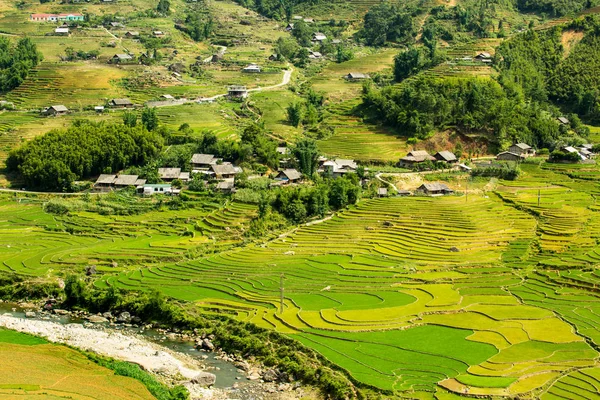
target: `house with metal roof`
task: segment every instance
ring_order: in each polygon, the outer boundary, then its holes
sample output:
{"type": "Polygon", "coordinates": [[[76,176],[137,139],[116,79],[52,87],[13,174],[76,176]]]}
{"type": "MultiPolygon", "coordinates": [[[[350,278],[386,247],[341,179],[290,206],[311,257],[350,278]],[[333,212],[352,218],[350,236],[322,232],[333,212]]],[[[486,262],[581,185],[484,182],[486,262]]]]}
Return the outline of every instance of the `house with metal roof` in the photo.
{"type": "Polygon", "coordinates": [[[455,192],[446,185],[447,184],[441,183],[424,183],[416,189],[417,192],[432,196],[438,196],[451,194],[455,192]]]}

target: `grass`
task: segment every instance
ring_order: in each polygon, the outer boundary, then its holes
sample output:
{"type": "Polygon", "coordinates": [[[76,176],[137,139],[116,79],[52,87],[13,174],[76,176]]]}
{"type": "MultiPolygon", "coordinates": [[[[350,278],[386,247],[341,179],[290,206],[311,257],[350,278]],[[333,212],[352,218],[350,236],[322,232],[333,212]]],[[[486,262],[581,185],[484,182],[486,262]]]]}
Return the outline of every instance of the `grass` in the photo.
{"type": "Polygon", "coordinates": [[[92,397],[98,399],[151,399],[155,398],[141,382],[124,376],[119,376],[109,369],[102,367],[91,361],[84,355],[68,347],[49,344],[42,340],[24,334],[0,332],[0,337],[4,343],[0,347],[0,356],[2,360],[0,367],[0,397],[7,398],[21,398],[45,396],[49,398],[61,398],[66,395],[74,399],[82,399],[92,397]]]}

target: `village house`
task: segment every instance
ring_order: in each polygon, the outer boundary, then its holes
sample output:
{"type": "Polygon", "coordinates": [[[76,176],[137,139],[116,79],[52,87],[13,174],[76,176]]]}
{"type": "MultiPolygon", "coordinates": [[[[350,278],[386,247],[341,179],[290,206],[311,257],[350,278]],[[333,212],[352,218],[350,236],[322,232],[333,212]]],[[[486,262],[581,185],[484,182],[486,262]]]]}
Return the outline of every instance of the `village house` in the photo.
{"type": "Polygon", "coordinates": [[[279,171],[276,177],[275,178],[276,181],[280,181],[283,183],[292,183],[300,180],[301,178],[301,173],[295,169],[284,169],[280,171],[279,171]]]}
{"type": "Polygon", "coordinates": [[[310,50],[308,58],[311,59],[321,59],[323,57],[322,54],[322,53],[315,51],[310,50]]]}
{"type": "Polygon", "coordinates": [[[190,162],[193,172],[208,171],[212,165],[216,165],[220,160],[211,154],[193,154],[190,162]]]}
{"type": "Polygon", "coordinates": [[[115,54],[114,56],[109,59],[109,63],[114,64],[130,63],[134,60],[133,56],[132,56],[128,54],[115,54]]]}
{"type": "Polygon", "coordinates": [[[219,182],[218,182],[215,189],[223,193],[232,193],[236,191],[235,188],[235,184],[233,180],[227,180],[219,182]]]}
{"type": "Polygon", "coordinates": [[[386,188],[380,187],[382,188],[378,188],[377,193],[378,197],[387,197],[388,195],[388,189],[386,188]]]}
{"type": "Polygon", "coordinates": [[[104,106],[95,106],[94,109],[95,112],[100,114],[104,112],[105,108],[104,106]]]}
{"type": "Polygon", "coordinates": [[[347,159],[337,159],[333,160],[327,160],[323,162],[322,167],[323,174],[336,178],[340,177],[348,173],[355,173],[358,167],[357,163],[353,160],[347,159]]]}
{"type": "Polygon", "coordinates": [[[355,72],[352,72],[345,75],[345,79],[349,81],[358,81],[368,79],[371,77],[367,74],[355,72]]]}
{"type": "Polygon", "coordinates": [[[154,37],[162,37],[164,36],[164,32],[160,31],[153,31],[152,33],[154,37]]]}
{"type": "Polygon", "coordinates": [[[458,161],[458,160],[454,153],[445,150],[443,151],[437,152],[433,157],[438,161],[442,161],[450,164],[455,163],[458,161]]]}
{"type": "Polygon", "coordinates": [[[110,100],[109,105],[110,107],[115,108],[134,108],[134,103],[130,100],[125,98],[123,99],[114,99],[110,100]]]}
{"type": "Polygon", "coordinates": [[[559,122],[564,125],[570,125],[570,120],[563,116],[557,118],[558,122],[559,122]]]}
{"type": "Polygon", "coordinates": [[[242,99],[248,97],[248,91],[246,87],[247,86],[229,86],[228,89],[228,97],[233,98],[242,99]]]}
{"type": "Polygon", "coordinates": [[[113,186],[117,189],[121,189],[132,186],[138,188],[146,183],[146,179],[139,179],[138,175],[118,175],[113,182],[113,186]]]}
{"type": "Polygon", "coordinates": [[[507,151],[499,153],[496,157],[496,160],[509,161],[515,161],[517,162],[525,160],[525,156],[520,154],[515,153],[508,151],[507,151]]]}
{"type": "Polygon", "coordinates": [[[161,180],[166,182],[170,182],[176,179],[183,181],[188,181],[190,176],[190,172],[182,172],[180,168],[158,168],[158,173],[161,180]]]}
{"type": "Polygon", "coordinates": [[[243,68],[242,72],[247,73],[260,73],[261,71],[261,67],[256,64],[251,64],[243,68]]]}
{"type": "Polygon", "coordinates": [[[288,32],[289,32],[293,31],[294,27],[294,23],[290,23],[286,26],[285,30],[288,32]]]}
{"type": "Polygon", "coordinates": [[[327,40],[327,36],[320,32],[317,32],[313,34],[312,41],[315,42],[322,42],[326,40],[327,40]]]}
{"type": "Polygon", "coordinates": [[[69,28],[63,27],[59,27],[54,30],[54,35],[57,36],[69,36],[70,33],[69,28]]]}
{"type": "Polygon", "coordinates": [[[406,156],[400,159],[399,164],[402,167],[412,166],[413,165],[428,161],[436,161],[436,158],[427,153],[427,151],[423,150],[414,150],[409,152],[406,156]]]}
{"type": "Polygon", "coordinates": [[[279,59],[279,58],[278,54],[271,54],[268,59],[270,61],[278,61],[279,59]]]}
{"type": "Polygon", "coordinates": [[[492,57],[489,53],[485,52],[479,52],[474,58],[474,60],[480,62],[488,64],[492,63],[492,57]]]}
{"type": "Polygon", "coordinates": [[[66,114],[70,111],[69,110],[66,106],[62,105],[53,105],[43,110],[43,114],[51,116],[57,116],[66,114]]]}
{"type": "Polygon", "coordinates": [[[140,34],[139,32],[135,31],[128,31],[125,33],[125,37],[131,39],[135,38],[139,38],[140,34]]]}
{"type": "Polygon", "coordinates": [[[116,178],[116,175],[112,174],[101,174],[96,181],[94,185],[94,189],[99,190],[109,190],[111,189],[116,178]]]}
{"type": "Polygon", "coordinates": [[[425,183],[418,187],[415,191],[431,196],[438,196],[452,194],[455,192],[446,185],[447,184],[441,183],[425,183]]]}
{"type": "Polygon", "coordinates": [[[44,22],[75,21],[84,21],[84,15],[79,13],[69,14],[65,13],[57,14],[49,14],[38,13],[30,15],[30,20],[36,22],[44,22]]]}
{"type": "Polygon", "coordinates": [[[171,184],[145,184],[139,187],[138,191],[145,196],[149,196],[158,194],[173,195],[179,195],[181,189],[173,188],[171,184]]]}
{"type": "Polygon", "coordinates": [[[534,156],[536,152],[533,148],[525,143],[516,143],[509,147],[508,152],[521,155],[525,157],[534,156]]]}
{"type": "Polygon", "coordinates": [[[239,174],[243,172],[241,168],[237,167],[232,164],[228,162],[225,162],[221,164],[214,164],[210,166],[209,173],[210,175],[214,175],[214,178],[218,180],[231,179],[235,177],[235,175],[239,174]]]}
{"type": "Polygon", "coordinates": [[[113,21],[108,24],[110,28],[124,28],[124,25],[122,23],[116,22],[113,21]]]}
{"type": "Polygon", "coordinates": [[[217,54],[213,54],[210,60],[210,62],[215,63],[217,63],[224,59],[224,54],[222,53],[215,53],[217,54]]]}
{"type": "Polygon", "coordinates": [[[585,155],[579,150],[572,146],[563,146],[560,150],[564,152],[569,153],[578,154],[581,160],[582,161],[583,161],[589,158],[585,155]]]}

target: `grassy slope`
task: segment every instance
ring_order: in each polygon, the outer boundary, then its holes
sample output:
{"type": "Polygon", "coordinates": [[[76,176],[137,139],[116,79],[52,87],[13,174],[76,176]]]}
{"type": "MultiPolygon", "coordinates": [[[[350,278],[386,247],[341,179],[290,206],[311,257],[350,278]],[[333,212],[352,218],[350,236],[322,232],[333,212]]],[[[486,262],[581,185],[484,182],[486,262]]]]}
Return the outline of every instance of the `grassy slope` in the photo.
{"type": "Polygon", "coordinates": [[[0,329],[0,356],[2,360],[0,367],[0,397],[8,399],[37,398],[41,396],[48,398],[63,398],[67,396],[73,399],[150,399],[154,398],[142,384],[134,379],[118,376],[108,369],[98,366],[83,355],[72,349],[62,346],[50,344],[43,340],[35,337],[11,331],[0,329]]]}

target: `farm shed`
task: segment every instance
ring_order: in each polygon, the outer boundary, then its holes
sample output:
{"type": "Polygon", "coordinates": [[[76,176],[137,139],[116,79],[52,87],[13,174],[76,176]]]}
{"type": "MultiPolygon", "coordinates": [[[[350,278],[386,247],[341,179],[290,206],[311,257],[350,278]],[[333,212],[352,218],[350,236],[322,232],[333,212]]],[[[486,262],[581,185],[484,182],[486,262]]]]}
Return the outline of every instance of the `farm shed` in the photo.
{"type": "Polygon", "coordinates": [[[63,105],[53,105],[44,110],[43,114],[47,115],[51,115],[55,116],[67,114],[69,111],[67,107],[63,105]]]}
{"type": "Polygon", "coordinates": [[[279,172],[275,179],[286,183],[293,182],[297,181],[301,179],[301,173],[295,169],[286,169],[279,171],[279,172]]]}
{"type": "Polygon", "coordinates": [[[419,186],[416,190],[419,192],[432,196],[436,196],[443,195],[452,194],[455,192],[446,185],[447,184],[441,183],[426,183],[419,186]]]}
{"type": "Polygon", "coordinates": [[[54,30],[54,35],[57,36],[69,36],[69,28],[67,28],[59,27],[54,30]]]}
{"type": "Polygon", "coordinates": [[[230,86],[228,89],[228,96],[231,98],[246,98],[248,95],[248,91],[246,87],[247,86],[230,86]]]}
{"type": "Polygon", "coordinates": [[[251,64],[247,66],[241,70],[245,73],[260,73],[261,71],[261,67],[256,64],[251,64]]]}
{"type": "Polygon", "coordinates": [[[449,151],[441,151],[436,153],[433,157],[437,160],[439,161],[443,161],[449,163],[454,163],[458,161],[458,160],[455,155],[455,154],[449,151]]]}
{"type": "Polygon", "coordinates": [[[125,37],[128,38],[138,38],[140,36],[139,32],[135,31],[129,31],[125,33],[125,37]]]}
{"type": "Polygon", "coordinates": [[[565,118],[567,117],[562,116],[560,117],[557,118],[557,119],[561,124],[565,125],[569,125],[570,123],[569,119],[565,118]]]}
{"type": "Polygon", "coordinates": [[[130,108],[134,107],[134,105],[131,100],[127,99],[112,99],[109,103],[110,106],[114,108],[130,108]]]}
{"type": "Polygon", "coordinates": [[[532,147],[525,143],[517,143],[509,147],[508,151],[512,153],[522,155],[526,157],[535,155],[535,151],[532,147]]]}
{"type": "Polygon", "coordinates": [[[508,151],[507,151],[499,153],[496,157],[496,160],[511,161],[521,161],[525,159],[525,156],[515,153],[508,151]]]}
{"type": "Polygon", "coordinates": [[[133,56],[132,56],[128,54],[114,54],[109,61],[109,63],[116,64],[131,62],[133,61],[133,56]]]}
{"type": "Polygon", "coordinates": [[[377,193],[378,196],[381,197],[387,197],[388,195],[388,189],[386,188],[378,188],[377,193]]]}
{"type": "Polygon", "coordinates": [[[312,41],[315,42],[322,42],[326,40],[327,40],[327,36],[320,32],[317,32],[313,34],[312,41]]]}
{"type": "Polygon", "coordinates": [[[352,73],[348,73],[345,77],[348,81],[355,81],[369,79],[370,77],[369,75],[362,73],[354,72],[350,72],[352,73]]]}
{"type": "Polygon", "coordinates": [[[427,161],[436,161],[436,158],[430,155],[427,151],[421,150],[413,150],[408,153],[405,157],[401,158],[399,162],[400,166],[409,166],[427,161]]]}

